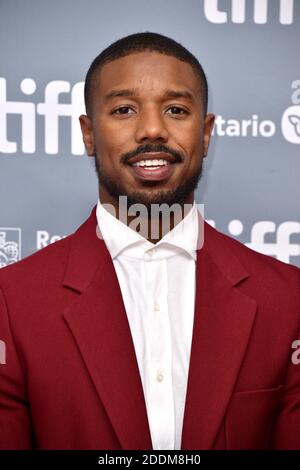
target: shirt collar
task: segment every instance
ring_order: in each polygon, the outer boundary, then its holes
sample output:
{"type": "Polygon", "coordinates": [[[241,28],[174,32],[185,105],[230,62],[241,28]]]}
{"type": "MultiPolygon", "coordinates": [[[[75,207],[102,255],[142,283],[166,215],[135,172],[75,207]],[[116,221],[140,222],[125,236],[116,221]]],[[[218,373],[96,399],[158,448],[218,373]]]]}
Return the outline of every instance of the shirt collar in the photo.
{"type": "Polygon", "coordinates": [[[113,259],[129,248],[137,246],[144,251],[150,250],[155,247],[158,251],[167,248],[169,254],[172,246],[181,249],[196,261],[197,254],[198,222],[197,206],[194,200],[191,210],[186,215],[173,229],[166,233],[162,239],[155,244],[149,241],[110,213],[98,199],[96,211],[97,222],[103,238],[112,258],[113,259]]]}

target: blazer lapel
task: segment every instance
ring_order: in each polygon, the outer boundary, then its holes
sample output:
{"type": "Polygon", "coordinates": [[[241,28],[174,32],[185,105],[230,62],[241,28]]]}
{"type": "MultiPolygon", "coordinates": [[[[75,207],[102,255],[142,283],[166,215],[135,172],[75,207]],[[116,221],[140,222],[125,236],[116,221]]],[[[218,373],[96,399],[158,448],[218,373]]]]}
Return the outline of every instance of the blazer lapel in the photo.
{"type": "MultiPolygon", "coordinates": [[[[81,294],[63,313],[101,401],[104,406],[123,449],[152,449],[151,439],[143,390],[133,343],[118,281],[111,258],[103,240],[96,236],[96,205],[90,216],[78,229],[71,240],[63,285],[81,294]]],[[[225,248],[226,244],[221,236],[204,221],[205,233],[204,246],[197,251],[195,312],[182,436],[181,449],[208,449],[212,448],[237,378],[250,336],[256,312],[256,302],[238,290],[237,284],[249,276],[237,259],[225,248]]]]}
{"type": "Polygon", "coordinates": [[[226,242],[220,243],[220,235],[205,222],[205,230],[204,247],[197,252],[196,281],[196,293],[194,322],[184,418],[181,449],[211,449],[220,426],[236,381],[241,364],[246,351],[256,312],[256,302],[244,294],[236,287],[237,283],[245,279],[248,275],[237,259],[226,248],[226,242]]]}
{"type": "Polygon", "coordinates": [[[111,421],[113,427],[123,449],[152,449],[151,440],[142,385],[129,325],[118,281],[111,258],[103,240],[99,239],[96,235],[96,216],[94,207],[90,217],[78,230],[73,237],[63,284],[81,293],[80,297],[62,313],[73,335],[98,394],[99,398],[104,406],[111,421]]]}

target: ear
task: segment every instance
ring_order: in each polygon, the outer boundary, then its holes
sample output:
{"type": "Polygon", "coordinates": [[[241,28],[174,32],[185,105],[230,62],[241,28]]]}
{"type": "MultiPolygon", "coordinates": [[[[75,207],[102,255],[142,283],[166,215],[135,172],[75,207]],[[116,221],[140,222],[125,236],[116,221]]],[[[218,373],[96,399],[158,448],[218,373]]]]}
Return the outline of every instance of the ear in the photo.
{"type": "Polygon", "coordinates": [[[203,156],[206,157],[208,150],[211,136],[213,129],[215,119],[215,115],[211,113],[207,114],[204,120],[203,139],[203,152],[204,152],[203,156]]]}
{"type": "Polygon", "coordinates": [[[79,118],[82,134],[86,150],[88,156],[95,156],[95,151],[93,135],[92,123],[90,118],[86,115],[81,115],[79,118]]]}

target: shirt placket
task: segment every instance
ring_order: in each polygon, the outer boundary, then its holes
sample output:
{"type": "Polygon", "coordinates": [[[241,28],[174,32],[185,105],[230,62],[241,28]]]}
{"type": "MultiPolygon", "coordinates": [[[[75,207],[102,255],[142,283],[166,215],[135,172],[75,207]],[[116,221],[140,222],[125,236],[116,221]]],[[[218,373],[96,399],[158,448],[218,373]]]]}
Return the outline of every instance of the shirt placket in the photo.
{"type": "Polygon", "coordinates": [[[148,349],[148,368],[147,372],[148,376],[148,405],[149,403],[148,415],[152,436],[153,449],[162,450],[174,450],[175,426],[174,399],[173,395],[172,376],[172,354],[171,331],[168,310],[167,292],[168,293],[167,259],[156,259],[157,249],[153,249],[150,253],[146,254],[147,261],[145,264],[146,284],[147,288],[147,330],[146,334],[148,349]]]}

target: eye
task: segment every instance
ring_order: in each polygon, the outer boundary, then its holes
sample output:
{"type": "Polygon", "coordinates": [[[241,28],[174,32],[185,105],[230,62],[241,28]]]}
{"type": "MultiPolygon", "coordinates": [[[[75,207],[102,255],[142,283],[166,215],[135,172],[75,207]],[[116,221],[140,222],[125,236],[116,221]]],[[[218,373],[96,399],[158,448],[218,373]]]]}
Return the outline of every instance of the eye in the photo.
{"type": "Polygon", "coordinates": [[[169,109],[176,110],[182,111],[180,112],[176,112],[171,114],[188,114],[188,112],[184,109],[180,107],[176,106],[171,106],[171,107],[167,109],[171,110],[169,109]]]}
{"type": "Polygon", "coordinates": [[[131,109],[133,109],[128,106],[122,106],[112,111],[111,114],[120,114],[125,115],[130,113],[127,113],[126,110],[131,109]],[[116,112],[119,111],[121,112],[116,112]],[[125,112],[123,112],[124,110],[125,112]]]}

